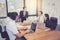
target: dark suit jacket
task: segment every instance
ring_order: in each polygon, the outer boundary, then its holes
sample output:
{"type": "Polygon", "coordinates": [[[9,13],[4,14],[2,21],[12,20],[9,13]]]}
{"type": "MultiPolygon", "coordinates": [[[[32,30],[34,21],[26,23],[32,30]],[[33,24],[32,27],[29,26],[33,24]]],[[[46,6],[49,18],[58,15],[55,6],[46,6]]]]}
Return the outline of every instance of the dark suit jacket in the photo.
{"type": "Polygon", "coordinates": [[[44,22],[46,27],[51,28],[50,26],[50,22],[51,21],[47,20],[45,21],[44,22]]]}
{"type": "Polygon", "coordinates": [[[25,19],[26,21],[26,19],[28,16],[28,11],[26,11],[26,15],[24,16],[23,12],[25,11],[20,11],[20,13],[19,17],[21,20],[22,23],[25,19]]]}

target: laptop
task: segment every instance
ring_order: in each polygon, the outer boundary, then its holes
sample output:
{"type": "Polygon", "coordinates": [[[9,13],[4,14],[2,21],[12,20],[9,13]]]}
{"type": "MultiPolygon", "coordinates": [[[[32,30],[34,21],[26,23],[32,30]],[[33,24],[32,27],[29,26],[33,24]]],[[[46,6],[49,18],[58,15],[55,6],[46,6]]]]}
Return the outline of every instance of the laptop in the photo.
{"type": "Polygon", "coordinates": [[[36,23],[32,23],[31,26],[31,30],[30,28],[31,32],[35,32],[36,30],[36,23]]]}
{"type": "Polygon", "coordinates": [[[43,29],[45,29],[45,24],[43,23],[38,23],[39,27],[38,25],[38,28],[43,29]]]}

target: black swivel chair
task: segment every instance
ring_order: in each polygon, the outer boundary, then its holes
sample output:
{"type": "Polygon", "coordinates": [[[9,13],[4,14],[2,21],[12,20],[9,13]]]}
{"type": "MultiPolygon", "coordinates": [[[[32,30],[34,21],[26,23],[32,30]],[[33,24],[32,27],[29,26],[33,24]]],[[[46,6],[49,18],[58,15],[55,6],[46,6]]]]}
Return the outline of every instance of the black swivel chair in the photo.
{"type": "Polygon", "coordinates": [[[2,32],[2,28],[0,24],[0,34],[2,32]]]}
{"type": "Polygon", "coordinates": [[[50,20],[50,24],[51,30],[55,30],[58,22],[57,23],[57,18],[53,17],[51,17],[50,20]]]}
{"type": "Polygon", "coordinates": [[[6,39],[4,40],[10,40],[8,35],[6,31],[6,29],[3,33],[2,31],[2,27],[0,25],[0,29],[1,37],[4,38],[6,39]]]}

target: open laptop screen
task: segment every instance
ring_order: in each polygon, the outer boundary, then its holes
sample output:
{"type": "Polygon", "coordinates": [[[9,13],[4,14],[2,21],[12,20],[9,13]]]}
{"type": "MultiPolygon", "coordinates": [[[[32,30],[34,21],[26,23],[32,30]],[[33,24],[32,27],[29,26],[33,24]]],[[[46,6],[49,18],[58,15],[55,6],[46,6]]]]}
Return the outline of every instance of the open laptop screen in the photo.
{"type": "Polygon", "coordinates": [[[32,23],[31,25],[31,29],[34,33],[36,29],[36,23],[32,23]]]}

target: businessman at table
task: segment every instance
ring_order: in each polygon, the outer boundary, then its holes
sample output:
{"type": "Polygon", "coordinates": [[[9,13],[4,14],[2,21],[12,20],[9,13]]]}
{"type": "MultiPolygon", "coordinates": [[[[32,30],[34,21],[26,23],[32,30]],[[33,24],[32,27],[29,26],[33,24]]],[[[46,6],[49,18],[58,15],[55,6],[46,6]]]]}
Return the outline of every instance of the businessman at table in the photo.
{"type": "Polygon", "coordinates": [[[9,12],[12,13],[10,17],[9,15],[5,20],[6,32],[7,30],[8,35],[10,40],[16,40],[14,39],[18,40],[15,38],[20,38],[24,36],[25,34],[29,32],[29,30],[24,31],[23,33],[19,33],[18,30],[20,29],[17,29],[17,26],[15,21],[18,19],[18,14],[15,12],[9,12]]]}
{"type": "Polygon", "coordinates": [[[21,11],[20,12],[19,18],[21,22],[25,21],[28,17],[28,12],[26,8],[27,7],[23,7],[23,10],[21,11]]]}

